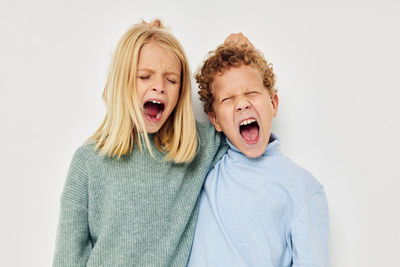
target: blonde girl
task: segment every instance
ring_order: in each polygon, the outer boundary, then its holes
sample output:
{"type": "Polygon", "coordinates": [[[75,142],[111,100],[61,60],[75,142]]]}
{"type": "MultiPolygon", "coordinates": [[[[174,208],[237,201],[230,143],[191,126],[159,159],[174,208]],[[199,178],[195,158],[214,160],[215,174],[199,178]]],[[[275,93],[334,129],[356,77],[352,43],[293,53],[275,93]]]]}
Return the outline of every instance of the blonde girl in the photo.
{"type": "Polygon", "coordinates": [[[103,95],[107,108],[107,113],[102,124],[89,140],[76,150],[71,163],[62,195],[59,222],[53,266],[185,266],[190,252],[198,210],[198,197],[207,172],[226,150],[226,146],[221,144],[221,138],[209,124],[203,125],[195,122],[192,108],[189,66],[184,52],[178,41],[157,20],[151,23],[141,23],[133,26],[121,39],[116,49],[103,95]]]}

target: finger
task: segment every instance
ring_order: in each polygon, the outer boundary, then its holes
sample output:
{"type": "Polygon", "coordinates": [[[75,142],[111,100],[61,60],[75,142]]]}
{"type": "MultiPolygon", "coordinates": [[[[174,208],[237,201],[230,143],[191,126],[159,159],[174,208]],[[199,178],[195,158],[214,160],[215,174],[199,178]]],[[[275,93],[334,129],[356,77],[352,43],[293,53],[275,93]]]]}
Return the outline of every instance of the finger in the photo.
{"type": "Polygon", "coordinates": [[[250,42],[248,38],[240,32],[241,33],[233,33],[231,34],[225,39],[224,44],[230,44],[239,46],[242,45],[246,44],[247,45],[250,47],[254,48],[254,45],[250,42]]]}
{"type": "Polygon", "coordinates": [[[151,27],[158,28],[161,26],[161,21],[158,19],[154,20],[150,25],[151,27]]]}
{"type": "Polygon", "coordinates": [[[234,33],[232,33],[225,39],[224,44],[234,43],[237,38],[236,39],[236,34],[234,33]]]}

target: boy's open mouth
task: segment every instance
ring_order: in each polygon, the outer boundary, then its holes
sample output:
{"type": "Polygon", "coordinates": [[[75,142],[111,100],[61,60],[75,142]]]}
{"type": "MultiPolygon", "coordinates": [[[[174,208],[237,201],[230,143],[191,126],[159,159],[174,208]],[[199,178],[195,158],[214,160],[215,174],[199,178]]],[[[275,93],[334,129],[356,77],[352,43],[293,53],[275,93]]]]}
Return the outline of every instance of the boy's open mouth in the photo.
{"type": "Polygon", "coordinates": [[[242,121],[239,126],[240,134],[246,143],[251,144],[253,144],[257,142],[258,141],[259,133],[259,126],[255,118],[250,118],[242,121]]]}
{"type": "Polygon", "coordinates": [[[145,103],[143,107],[144,112],[147,117],[148,118],[152,121],[156,121],[160,120],[162,114],[165,108],[164,102],[163,104],[162,102],[155,100],[150,100],[146,102],[145,103]]]}

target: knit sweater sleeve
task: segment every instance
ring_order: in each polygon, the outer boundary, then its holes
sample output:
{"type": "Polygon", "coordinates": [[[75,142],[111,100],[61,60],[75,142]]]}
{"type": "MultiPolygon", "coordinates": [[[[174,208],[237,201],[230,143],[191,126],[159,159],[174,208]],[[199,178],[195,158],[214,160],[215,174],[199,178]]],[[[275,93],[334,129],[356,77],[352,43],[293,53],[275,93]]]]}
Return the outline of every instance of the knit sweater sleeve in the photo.
{"type": "Polygon", "coordinates": [[[215,150],[215,154],[212,161],[212,167],[218,162],[227,151],[229,147],[228,142],[227,144],[225,135],[221,132],[217,132],[214,127],[210,122],[196,122],[196,125],[198,132],[200,140],[200,144],[202,147],[210,152],[215,150]]]}
{"type": "Polygon", "coordinates": [[[69,169],[60,203],[60,209],[59,222],[56,241],[56,247],[53,262],[53,266],[85,266],[92,249],[92,245],[89,232],[88,219],[88,172],[86,163],[88,156],[86,152],[87,148],[85,145],[77,150],[74,155],[69,169]]]}
{"type": "Polygon", "coordinates": [[[322,186],[316,192],[311,195],[293,221],[291,229],[291,235],[293,254],[293,267],[329,267],[329,220],[328,207],[325,193],[322,186]]]}

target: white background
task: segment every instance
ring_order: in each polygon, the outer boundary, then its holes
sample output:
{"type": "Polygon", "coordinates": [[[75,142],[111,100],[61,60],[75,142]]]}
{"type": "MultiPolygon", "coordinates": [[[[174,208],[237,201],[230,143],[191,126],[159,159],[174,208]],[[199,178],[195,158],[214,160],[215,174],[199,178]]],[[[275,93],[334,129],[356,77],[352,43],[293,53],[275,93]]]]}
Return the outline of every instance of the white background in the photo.
{"type": "MultiPolygon", "coordinates": [[[[279,113],[274,123],[274,132],[280,136],[284,152],[300,165],[309,170],[325,185],[330,208],[331,224],[331,264],[336,267],[351,266],[400,266],[398,258],[400,251],[400,177],[399,173],[400,129],[399,109],[400,87],[400,2],[396,1],[255,1],[99,1],[10,1],[0,0],[0,112],[1,116],[0,147],[0,266],[51,266],[58,218],[60,196],[73,151],[100,126],[105,110],[101,96],[112,54],[119,39],[129,27],[143,19],[161,18],[181,42],[186,51],[193,73],[208,51],[214,49],[230,32],[243,32],[265,55],[274,65],[280,99],[279,113]]],[[[205,120],[193,86],[196,117],[205,120]]]]}

